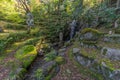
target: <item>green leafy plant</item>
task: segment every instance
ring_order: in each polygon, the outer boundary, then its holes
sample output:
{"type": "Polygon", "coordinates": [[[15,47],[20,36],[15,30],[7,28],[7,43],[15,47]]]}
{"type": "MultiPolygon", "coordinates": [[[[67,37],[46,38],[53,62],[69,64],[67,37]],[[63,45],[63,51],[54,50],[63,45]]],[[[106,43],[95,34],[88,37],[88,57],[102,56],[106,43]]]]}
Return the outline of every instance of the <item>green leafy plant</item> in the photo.
{"type": "Polygon", "coordinates": [[[45,76],[43,74],[43,70],[41,69],[37,69],[37,71],[35,73],[35,77],[39,80],[44,80],[45,76]]]}

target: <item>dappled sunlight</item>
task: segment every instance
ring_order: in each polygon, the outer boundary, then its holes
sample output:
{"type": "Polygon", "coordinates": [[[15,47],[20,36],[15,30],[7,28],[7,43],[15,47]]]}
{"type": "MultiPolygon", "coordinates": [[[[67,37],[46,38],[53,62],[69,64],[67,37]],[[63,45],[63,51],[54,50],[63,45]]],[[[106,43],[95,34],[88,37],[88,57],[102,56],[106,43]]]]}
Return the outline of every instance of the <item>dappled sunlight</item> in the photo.
{"type": "Polygon", "coordinates": [[[27,31],[19,30],[15,30],[9,29],[5,29],[4,32],[7,33],[23,33],[27,31]]]}
{"type": "Polygon", "coordinates": [[[119,72],[120,66],[120,13],[119,9],[120,5],[120,0],[63,0],[0,0],[0,80],[105,80],[120,80],[120,70],[119,72]]]}

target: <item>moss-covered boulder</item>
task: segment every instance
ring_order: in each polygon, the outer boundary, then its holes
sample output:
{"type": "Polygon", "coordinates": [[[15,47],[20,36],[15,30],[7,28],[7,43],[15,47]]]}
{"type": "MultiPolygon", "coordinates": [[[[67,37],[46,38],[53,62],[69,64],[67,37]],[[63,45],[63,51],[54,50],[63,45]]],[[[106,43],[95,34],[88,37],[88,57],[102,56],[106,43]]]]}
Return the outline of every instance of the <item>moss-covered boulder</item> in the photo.
{"type": "Polygon", "coordinates": [[[95,29],[90,28],[86,28],[82,30],[80,36],[80,41],[81,45],[80,43],[81,46],[88,47],[97,48],[96,44],[97,44],[103,35],[104,34],[99,31],[95,29]]]}
{"type": "Polygon", "coordinates": [[[23,80],[24,78],[24,76],[27,71],[26,69],[22,68],[18,68],[16,72],[16,79],[19,80],[23,80]]]}
{"type": "Polygon", "coordinates": [[[23,68],[25,68],[29,67],[29,66],[35,58],[36,58],[37,54],[36,48],[32,45],[27,45],[23,47],[16,52],[15,56],[20,62],[23,68]]]}
{"type": "Polygon", "coordinates": [[[55,67],[56,63],[55,61],[48,61],[50,62],[46,62],[44,65],[43,64],[41,68],[43,71],[43,73],[45,76],[49,74],[49,70],[50,71],[55,67]]]}
{"type": "Polygon", "coordinates": [[[65,59],[63,57],[59,56],[57,56],[54,61],[58,64],[61,64],[65,62],[65,59]]]}
{"type": "Polygon", "coordinates": [[[106,36],[105,34],[103,41],[108,42],[120,43],[120,34],[113,34],[111,35],[107,34],[106,36]]]}
{"type": "Polygon", "coordinates": [[[106,47],[104,47],[101,51],[101,52],[103,55],[111,60],[120,60],[120,50],[118,49],[114,49],[106,47]]]}
{"type": "Polygon", "coordinates": [[[82,30],[81,33],[80,40],[92,40],[93,41],[98,40],[102,33],[95,29],[90,28],[86,28],[82,30]]]}
{"type": "MultiPolygon", "coordinates": [[[[100,74],[105,77],[103,78],[106,80],[119,80],[120,78],[119,73],[120,75],[120,66],[117,64],[120,64],[118,59],[117,62],[115,59],[115,61],[113,60],[108,59],[110,58],[105,57],[105,55],[109,57],[108,55],[110,55],[111,58],[117,58],[117,60],[119,56],[115,56],[116,54],[118,55],[119,50],[115,49],[107,48],[107,50],[105,49],[106,50],[102,50],[103,51],[101,55],[100,52],[101,54],[101,49],[103,48],[99,49],[93,48],[89,48],[78,46],[77,47],[73,48],[75,47],[72,48],[72,53],[74,58],[78,63],[79,64],[87,68],[93,72],[95,72],[100,74]]],[[[75,46],[78,44],[74,43],[74,47],[75,46]]]]}

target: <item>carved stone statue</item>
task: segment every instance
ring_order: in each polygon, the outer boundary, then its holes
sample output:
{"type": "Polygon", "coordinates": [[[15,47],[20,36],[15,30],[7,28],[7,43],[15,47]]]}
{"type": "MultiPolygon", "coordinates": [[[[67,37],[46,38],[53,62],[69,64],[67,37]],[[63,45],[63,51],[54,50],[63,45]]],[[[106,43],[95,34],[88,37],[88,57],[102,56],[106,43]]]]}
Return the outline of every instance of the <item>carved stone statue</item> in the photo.
{"type": "Polygon", "coordinates": [[[34,25],[34,22],[32,13],[28,12],[30,13],[27,13],[27,18],[26,23],[27,23],[29,27],[34,25]]]}
{"type": "Polygon", "coordinates": [[[63,44],[63,33],[61,31],[59,34],[59,45],[62,46],[63,44]]]}
{"type": "Polygon", "coordinates": [[[70,39],[72,39],[75,33],[76,21],[77,20],[73,20],[71,24],[70,22],[70,39]]]}
{"type": "Polygon", "coordinates": [[[28,12],[30,13],[27,13],[26,17],[27,16],[26,24],[27,22],[28,28],[28,33],[29,33],[31,28],[34,24],[33,16],[32,13],[28,12]]]}
{"type": "Polygon", "coordinates": [[[118,28],[119,24],[118,26],[119,19],[117,19],[114,24],[114,28],[118,28]]]}

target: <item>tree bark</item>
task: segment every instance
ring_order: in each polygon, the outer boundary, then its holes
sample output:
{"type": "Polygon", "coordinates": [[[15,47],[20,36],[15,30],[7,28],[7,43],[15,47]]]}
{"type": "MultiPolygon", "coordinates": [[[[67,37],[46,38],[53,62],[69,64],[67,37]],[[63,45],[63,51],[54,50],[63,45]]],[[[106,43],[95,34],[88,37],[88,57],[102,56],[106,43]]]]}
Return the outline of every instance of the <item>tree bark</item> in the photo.
{"type": "Polygon", "coordinates": [[[116,6],[117,10],[120,6],[120,0],[117,0],[116,6]]]}

